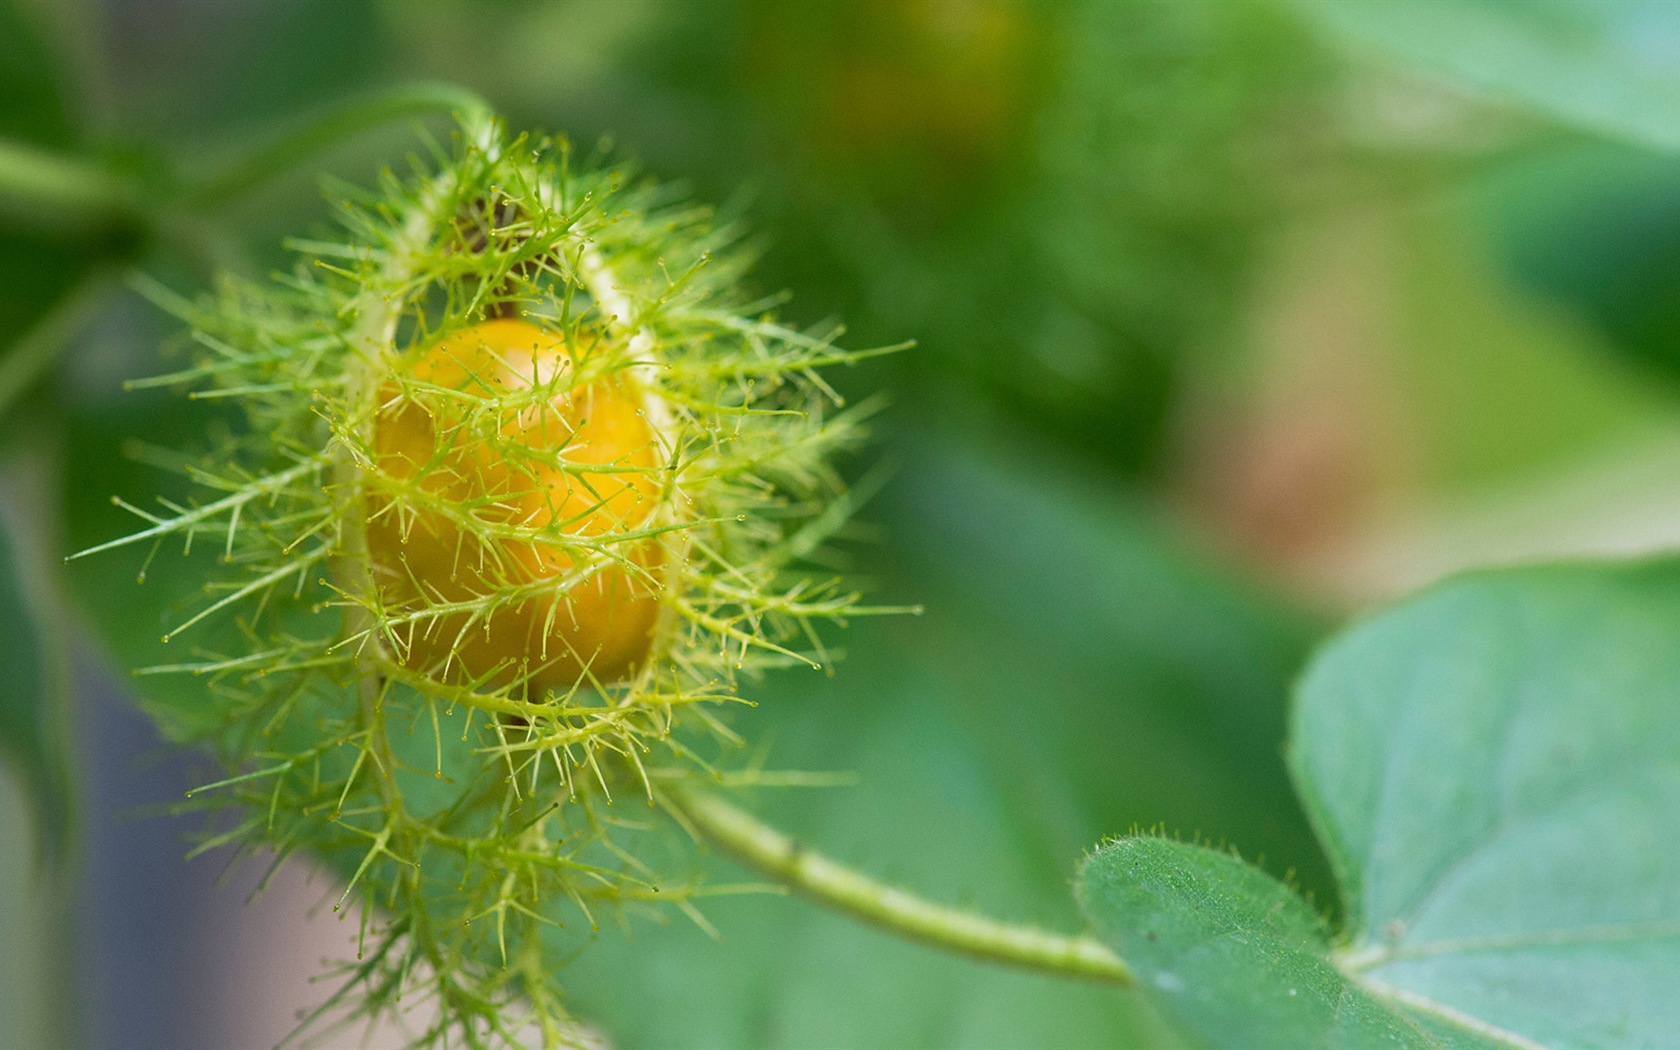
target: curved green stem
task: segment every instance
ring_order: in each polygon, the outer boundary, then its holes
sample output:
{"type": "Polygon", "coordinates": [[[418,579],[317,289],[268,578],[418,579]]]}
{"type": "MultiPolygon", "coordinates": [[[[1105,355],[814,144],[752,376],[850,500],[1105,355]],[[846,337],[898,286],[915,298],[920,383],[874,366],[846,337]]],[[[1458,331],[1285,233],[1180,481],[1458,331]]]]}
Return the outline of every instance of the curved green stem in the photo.
{"type": "Polygon", "coordinates": [[[0,138],[0,215],[49,232],[79,233],[132,220],[137,210],[133,191],[123,179],[84,159],[63,155],[10,139],[0,138]]]}
{"type": "Polygon", "coordinates": [[[491,111],[487,102],[472,91],[455,85],[427,82],[381,90],[344,100],[229,150],[202,166],[202,170],[187,178],[183,199],[191,205],[210,208],[229,202],[309,156],[361,132],[401,118],[441,112],[453,112],[469,120],[491,111]]]}
{"type": "Polygon", "coordinates": [[[471,127],[481,123],[492,112],[484,99],[467,89],[442,83],[418,83],[351,98],[234,147],[189,171],[178,184],[146,189],[92,161],[0,136],[0,218],[53,234],[80,235],[113,226],[154,227],[160,214],[172,208],[205,209],[228,203],[313,154],[357,134],[394,120],[428,113],[455,112],[471,127]]]}
{"type": "Polygon", "coordinates": [[[1056,974],[1123,986],[1132,984],[1131,971],[1120,958],[1095,938],[1062,935],[1029,926],[1007,923],[929,901],[880,882],[803,847],[789,837],[715,795],[685,791],[666,798],[695,832],[736,860],[810,898],[882,928],[945,949],[989,960],[1056,974]]]}

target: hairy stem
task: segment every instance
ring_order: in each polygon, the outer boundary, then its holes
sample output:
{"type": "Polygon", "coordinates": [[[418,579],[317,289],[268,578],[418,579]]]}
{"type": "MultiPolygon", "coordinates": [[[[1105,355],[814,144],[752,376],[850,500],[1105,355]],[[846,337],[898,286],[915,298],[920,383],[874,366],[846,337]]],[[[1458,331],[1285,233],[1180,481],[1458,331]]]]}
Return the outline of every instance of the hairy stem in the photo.
{"type": "Polygon", "coordinates": [[[810,898],[882,928],[934,946],[996,962],[1127,987],[1134,979],[1122,959],[1094,938],[1062,935],[1025,925],[1007,923],[929,901],[872,879],[868,876],[800,846],[796,841],[714,794],[682,791],[666,799],[699,835],[741,863],[810,898]]]}

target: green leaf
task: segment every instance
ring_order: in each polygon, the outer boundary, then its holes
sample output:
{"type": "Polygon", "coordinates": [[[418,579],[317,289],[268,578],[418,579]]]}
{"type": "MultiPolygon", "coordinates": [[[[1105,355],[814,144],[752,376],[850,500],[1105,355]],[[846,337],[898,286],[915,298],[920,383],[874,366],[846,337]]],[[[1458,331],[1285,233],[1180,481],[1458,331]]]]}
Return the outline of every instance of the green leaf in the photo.
{"type": "Polygon", "coordinates": [[[1680,739],[1680,562],[1614,568],[1554,567],[1476,575],[1440,586],[1342,635],[1316,659],[1300,687],[1292,732],[1292,770],[1342,886],[1347,923],[1334,943],[1302,900],[1231,857],[1173,843],[1128,839],[1099,849],[1082,870],[1079,891],[1088,916],[1170,1014],[1215,1046],[1405,1046],[1667,1045],[1680,1026],[1680,739]]]}
{"type": "Polygon", "coordinates": [[[1436,1044],[1415,1024],[1398,1016],[1376,998],[1352,985],[1332,963],[1325,921],[1289,888],[1232,856],[1201,847],[1154,838],[1132,838],[1103,845],[1085,864],[1078,884],[1081,901],[1096,930],[1120,952],[1142,984],[1197,1036],[1215,1046],[1364,1047],[1422,1047],[1436,1044]]]}
{"type": "Polygon", "coordinates": [[[1465,1015],[1541,1044],[1647,1046],[1670,1042],[1680,1023],[1680,788],[1680,566],[1670,562],[1614,569],[1554,568],[1474,576],[1440,587],[1345,635],[1318,659],[1301,686],[1291,762],[1344,889],[1350,926],[1341,966],[1362,981],[1426,1010],[1465,1015]]]}
{"type": "Polygon", "coordinates": [[[64,744],[55,714],[53,677],[42,656],[47,642],[31,609],[27,590],[4,518],[0,516],[0,664],[6,683],[0,690],[0,753],[18,772],[35,811],[39,844],[45,857],[51,859],[62,853],[67,829],[70,789],[64,744]]]}
{"type": "Polygon", "coordinates": [[[1680,7],[1657,3],[1597,3],[1586,0],[1300,0],[1298,9],[1327,29],[1412,68],[1502,100],[1515,101],[1560,121],[1610,136],[1629,139],[1670,150],[1680,148],[1680,68],[1673,60],[1673,45],[1680,32],[1680,7]]]}

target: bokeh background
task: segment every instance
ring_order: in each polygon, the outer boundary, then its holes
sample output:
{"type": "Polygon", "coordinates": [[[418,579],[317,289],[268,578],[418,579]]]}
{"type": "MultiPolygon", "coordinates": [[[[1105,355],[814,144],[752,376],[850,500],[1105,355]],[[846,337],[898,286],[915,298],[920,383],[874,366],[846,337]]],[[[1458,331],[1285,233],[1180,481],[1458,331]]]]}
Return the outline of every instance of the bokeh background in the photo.
{"type": "MultiPolygon", "coordinates": [[[[1289,685],[1316,640],[1362,610],[1468,566],[1673,549],[1680,524],[1680,5],[1542,0],[1339,3],[942,0],[0,0],[0,139],[78,155],[160,189],[241,139],[367,90],[414,80],[454,81],[486,96],[516,126],[549,129],[684,187],[748,230],[762,290],[791,292],[782,314],[803,324],[843,317],[853,348],[916,339],[918,347],[829,377],[851,398],[886,394],[875,445],[845,468],[872,497],[840,556],[881,602],[922,604],[924,616],[860,623],[832,639],[848,655],[834,678],[792,673],[755,684],[751,734],[771,766],[855,774],[853,786],[773,792],[761,808],[829,853],[936,897],[1072,930],[1073,865],[1102,836],[1155,827],[1231,847],[1338,907],[1281,763],[1289,685]]],[[[172,396],[123,390],[123,380],[155,372],[176,325],[112,277],[137,270],[188,293],[225,268],[256,275],[290,265],[281,240],[331,224],[321,176],[363,183],[448,124],[416,117],[362,134],[273,175],[254,193],[178,216],[166,237],[0,200],[0,676],[0,741],[12,759],[0,774],[0,1046],[257,1047],[275,1044],[328,989],[314,975],[351,951],[355,929],[324,908],[332,880],[293,863],[257,893],[264,865],[212,851],[186,860],[193,821],[161,814],[200,774],[195,758],[165,749],[134,705],[129,656],[165,626],[167,565],[137,586],[135,558],[61,564],[61,556],[128,528],[111,495],[143,503],[169,482],[131,454],[130,442],[186,443],[215,417],[172,396]]],[[[785,898],[737,897],[707,907],[721,942],[682,921],[609,927],[566,974],[574,1008],[617,1047],[1162,1046],[1174,1041],[1138,997],[949,959],[785,898]]],[[[399,1030],[332,1032],[325,1045],[398,1045],[399,1030]]]]}

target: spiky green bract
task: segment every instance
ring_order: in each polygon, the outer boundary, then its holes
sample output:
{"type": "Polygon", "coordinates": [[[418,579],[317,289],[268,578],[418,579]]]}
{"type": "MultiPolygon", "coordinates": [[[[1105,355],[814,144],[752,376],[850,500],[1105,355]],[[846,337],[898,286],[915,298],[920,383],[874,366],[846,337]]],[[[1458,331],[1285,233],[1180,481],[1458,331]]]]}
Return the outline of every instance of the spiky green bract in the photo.
{"type": "MultiPolygon", "coordinates": [[[[197,502],[140,514],[150,526],[105,546],[171,540],[214,544],[225,557],[202,602],[169,633],[192,658],[151,672],[201,676],[210,687],[204,704],[174,706],[166,728],[178,739],[210,744],[228,773],[193,799],[237,811],[235,827],[215,839],[317,854],[349,877],[340,906],[361,905],[363,948],[339,999],[353,1014],[415,1007],[416,1042],[476,1045],[576,1039],[554,976],[608,910],[660,902],[693,911],[692,864],[659,807],[675,779],[713,776],[701,757],[735,740],[718,707],[737,698],[737,672],[766,662],[825,662],[812,624],[867,612],[836,580],[808,578],[798,568],[845,519],[849,504],[826,459],[857,436],[855,418],[812,370],[856,358],[832,346],[833,333],[785,328],[738,292],[743,260],[703,211],[619,170],[574,166],[566,144],[508,137],[489,124],[462,128],[456,147],[344,204],[345,240],[300,242],[297,271],[265,285],[227,279],[217,296],[195,304],[153,291],[192,326],[197,363],[148,385],[186,384],[196,397],[234,399],[244,418],[190,474],[205,494],[197,502]],[[494,506],[457,502],[388,471],[373,441],[380,414],[410,402],[458,423],[450,438],[510,446],[497,421],[604,375],[625,375],[641,392],[661,452],[648,472],[659,507],[603,528],[516,519],[494,506]],[[532,600],[533,583],[484,563],[519,545],[563,552],[575,568],[539,587],[564,592],[615,566],[658,587],[660,611],[651,655],[627,680],[600,682],[586,672],[568,689],[534,687],[535,654],[472,680],[404,659],[418,633],[478,631],[495,613],[532,600]],[[414,378],[403,362],[487,317],[514,315],[591,346],[588,359],[517,391],[438,389],[414,378]],[[445,600],[423,579],[401,597],[377,581],[367,541],[370,516],[445,515],[480,562],[478,593],[445,600]]],[[[564,465],[563,450],[501,447],[510,476],[537,460],[564,465]]]]}

